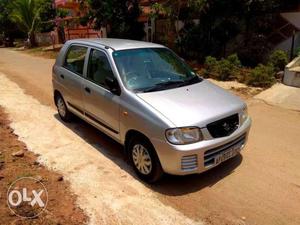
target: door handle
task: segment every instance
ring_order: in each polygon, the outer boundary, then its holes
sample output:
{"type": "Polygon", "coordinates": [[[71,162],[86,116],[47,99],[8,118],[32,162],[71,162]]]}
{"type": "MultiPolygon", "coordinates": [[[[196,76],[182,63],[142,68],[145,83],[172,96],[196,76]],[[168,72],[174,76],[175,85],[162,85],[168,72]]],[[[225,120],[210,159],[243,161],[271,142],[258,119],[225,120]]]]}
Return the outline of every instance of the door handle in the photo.
{"type": "Polygon", "coordinates": [[[61,74],[60,76],[63,80],[64,79],[64,75],[61,74]]]}
{"type": "Polygon", "coordinates": [[[85,86],[85,90],[87,93],[91,93],[91,92],[90,88],[86,87],[85,86]]]}

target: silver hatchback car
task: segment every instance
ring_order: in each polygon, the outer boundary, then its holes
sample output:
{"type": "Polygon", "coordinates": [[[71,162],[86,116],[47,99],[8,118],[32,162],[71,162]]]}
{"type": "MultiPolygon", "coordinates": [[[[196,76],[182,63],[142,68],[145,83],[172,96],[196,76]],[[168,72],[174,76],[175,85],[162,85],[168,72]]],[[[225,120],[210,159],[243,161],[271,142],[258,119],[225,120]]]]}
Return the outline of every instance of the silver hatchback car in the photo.
{"type": "Polygon", "coordinates": [[[197,75],[183,60],[166,47],[153,43],[116,39],[83,39],[68,41],[61,50],[53,68],[53,80],[54,98],[61,120],[69,122],[74,114],[91,124],[124,146],[134,170],[140,178],[148,182],[155,182],[165,173],[177,175],[184,175],[204,172],[237,155],[245,147],[252,120],[248,117],[246,104],[237,97],[197,75]]]}

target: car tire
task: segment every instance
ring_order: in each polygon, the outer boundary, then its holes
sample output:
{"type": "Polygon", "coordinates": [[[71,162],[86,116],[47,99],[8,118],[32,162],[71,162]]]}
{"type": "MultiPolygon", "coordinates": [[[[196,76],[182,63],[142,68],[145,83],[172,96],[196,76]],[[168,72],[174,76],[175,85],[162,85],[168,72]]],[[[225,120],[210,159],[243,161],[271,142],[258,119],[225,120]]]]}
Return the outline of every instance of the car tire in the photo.
{"type": "Polygon", "coordinates": [[[57,108],[58,113],[61,119],[65,122],[71,122],[73,118],[73,114],[69,111],[65,102],[62,96],[60,94],[55,97],[55,104],[57,108]]]}
{"type": "Polygon", "coordinates": [[[133,138],[129,141],[128,148],[128,155],[130,163],[132,166],[135,172],[141,180],[142,180],[148,183],[154,183],[158,181],[162,177],[164,173],[161,166],[159,159],[153,146],[146,138],[139,136],[133,138]]]}

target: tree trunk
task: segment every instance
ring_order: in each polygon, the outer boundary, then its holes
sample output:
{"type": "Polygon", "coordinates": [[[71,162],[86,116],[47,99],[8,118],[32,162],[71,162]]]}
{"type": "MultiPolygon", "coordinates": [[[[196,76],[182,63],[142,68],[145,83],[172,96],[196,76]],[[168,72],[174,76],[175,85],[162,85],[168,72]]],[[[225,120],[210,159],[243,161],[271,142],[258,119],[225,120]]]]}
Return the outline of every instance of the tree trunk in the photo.
{"type": "Polygon", "coordinates": [[[35,36],[35,32],[30,32],[28,35],[29,40],[30,48],[35,47],[37,46],[36,37],[35,36]]]}

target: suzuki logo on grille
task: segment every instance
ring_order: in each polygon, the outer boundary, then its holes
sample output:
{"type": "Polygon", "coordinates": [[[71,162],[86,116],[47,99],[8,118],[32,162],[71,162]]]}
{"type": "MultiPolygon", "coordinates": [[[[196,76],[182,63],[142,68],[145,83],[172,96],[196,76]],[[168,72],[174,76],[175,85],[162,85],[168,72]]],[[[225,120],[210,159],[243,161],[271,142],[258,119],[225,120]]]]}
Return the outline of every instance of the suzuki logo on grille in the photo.
{"type": "Polygon", "coordinates": [[[225,122],[222,124],[222,128],[223,127],[226,132],[227,130],[227,132],[231,130],[231,127],[229,123],[225,122]]]}

